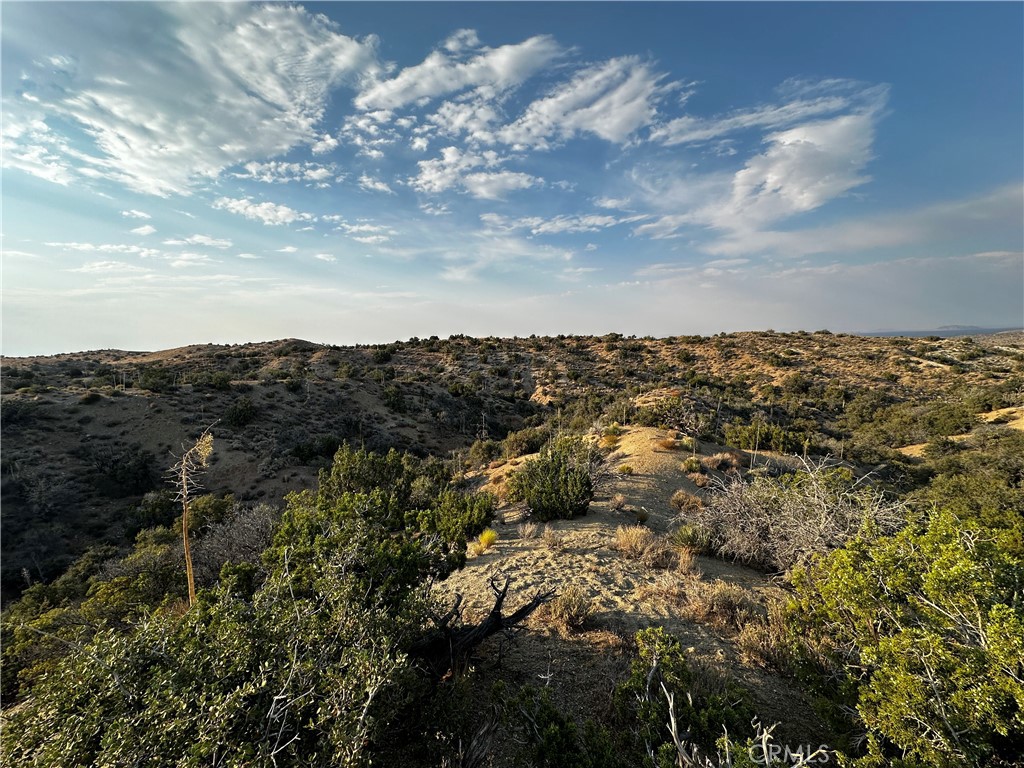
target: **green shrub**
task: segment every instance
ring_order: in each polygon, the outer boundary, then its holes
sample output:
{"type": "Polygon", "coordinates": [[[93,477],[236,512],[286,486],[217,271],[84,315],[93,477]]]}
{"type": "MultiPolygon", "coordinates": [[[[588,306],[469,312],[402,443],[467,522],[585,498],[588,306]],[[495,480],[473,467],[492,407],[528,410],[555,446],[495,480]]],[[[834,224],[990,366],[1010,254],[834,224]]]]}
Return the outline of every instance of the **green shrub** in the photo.
{"type": "Polygon", "coordinates": [[[560,518],[569,518],[586,513],[594,492],[592,474],[599,460],[592,446],[579,439],[564,439],[549,446],[538,458],[528,461],[510,476],[508,483],[510,501],[525,501],[534,519],[544,521],[560,518]]]}
{"type": "Polygon", "coordinates": [[[236,399],[226,410],[224,416],[224,421],[230,426],[237,428],[242,427],[252,422],[256,416],[257,410],[252,400],[247,396],[243,396],[236,399]]]}
{"type": "Polygon", "coordinates": [[[1021,675],[1021,661],[1024,657],[1024,609],[1020,602],[1024,560],[1010,553],[1002,540],[1005,534],[939,511],[926,525],[909,527],[890,537],[860,536],[846,546],[794,573],[800,610],[795,616],[798,632],[817,636],[855,688],[858,717],[868,727],[870,750],[864,766],[883,765],[896,754],[936,767],[1010,763],[1024,753],[1024,680],[1021,675]]]}

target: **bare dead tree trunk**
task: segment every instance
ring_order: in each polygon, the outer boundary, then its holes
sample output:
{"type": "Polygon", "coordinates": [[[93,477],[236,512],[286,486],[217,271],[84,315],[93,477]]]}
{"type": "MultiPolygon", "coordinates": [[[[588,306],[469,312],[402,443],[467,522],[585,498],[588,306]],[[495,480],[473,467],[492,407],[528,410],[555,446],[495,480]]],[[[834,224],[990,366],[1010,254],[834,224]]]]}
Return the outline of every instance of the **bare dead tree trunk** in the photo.
{"type": "Polygon", "coordinates": [[[510,582],[507,576],[501,588],[492,580],[491,587],[495,594],[495,602],[486,618],[478,624],[452,627],[452,621],[461,616],[461,596],[457,596],[454,605],[446,614],[435,621],[435,629],[426,636],[412,645],[409,654],[425,661],[437,679],[441,679],[462,666],[476,648],[485,640],[498,632],[511,630],[526,620],[538,607],[551,598],[553,591],[537,594],[526,604],[507,616],[502,613],[510,582]]]}

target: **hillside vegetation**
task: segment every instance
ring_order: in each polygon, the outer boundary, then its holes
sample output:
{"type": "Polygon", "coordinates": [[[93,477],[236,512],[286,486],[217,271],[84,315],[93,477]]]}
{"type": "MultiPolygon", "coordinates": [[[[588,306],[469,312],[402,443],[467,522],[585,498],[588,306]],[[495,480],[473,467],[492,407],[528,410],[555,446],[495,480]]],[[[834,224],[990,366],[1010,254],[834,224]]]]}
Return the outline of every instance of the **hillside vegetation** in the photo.
{"type": "Polygon", "coordinates": [[[860,766],[1002,766],[1019,764],[1024,738],[1024,335],[947,339],[866,338],[823,332],[644,339],[610,336],[513,339],[434,338],[370,347],[329,347],[295,340],[238,346],[198,346],[158,353],[105,351],[3,361],[3,651],[4,757],[11,765],[458,765],[703,766],[840,762],[860,766]],[[215,445],[188,519],[198,603],[188,607],[180,506],[166,475],[178,455],[208,427],[215,445]]]}

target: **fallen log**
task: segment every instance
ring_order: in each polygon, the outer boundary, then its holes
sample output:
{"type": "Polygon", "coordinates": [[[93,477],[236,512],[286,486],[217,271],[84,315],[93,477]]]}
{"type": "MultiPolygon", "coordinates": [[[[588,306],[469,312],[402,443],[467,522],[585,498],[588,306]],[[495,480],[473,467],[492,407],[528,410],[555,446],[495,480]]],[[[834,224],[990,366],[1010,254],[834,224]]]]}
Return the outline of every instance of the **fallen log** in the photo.
{"type": "Polygon", "coordinates": [[[453,622],[461,617],[462,595],[457,595],[454,604],[445,615],[435,619],[433,629],[409,648],[410,657],[422,659],[437,679],[441,679],[466,666],[471,655],[484,640],[499,632],[509,632],[527,619],[538,607],[551,598],[553,591],[537,594],[526,604],[507,616],[503,615],[502,610],[509,588],[510,581],[507,576],[501,588],[492,579],[491,587],[495,594],[495,602],[487,616],[477,624],[452,626],[453,622]]]}

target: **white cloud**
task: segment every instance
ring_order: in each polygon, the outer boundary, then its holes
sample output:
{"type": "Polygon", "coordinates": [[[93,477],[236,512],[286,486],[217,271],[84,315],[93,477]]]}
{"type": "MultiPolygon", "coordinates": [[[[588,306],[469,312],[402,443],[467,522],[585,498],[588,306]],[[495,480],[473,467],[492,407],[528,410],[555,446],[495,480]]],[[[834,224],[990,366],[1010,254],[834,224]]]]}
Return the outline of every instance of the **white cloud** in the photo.
{"type": "Polygon", "coordinates": [[[774,254],[786,258],[798,258],[812,255],[852,253],[884,248],[899,248],[917,245],[943,245],[961,238],[992,236],[1006,242],[1021,241],[1021,211],[1024,207],[1024,189],[1019,185],[1009,185],[979,197],[939,203],[912,210],[852,218],[829,225],[786,231],[768,230],[731,232],[703,247],[706,252],[726,257],[754,253],[774,254]]]}
{"type": "Polygon", "coordinates": [[[233,243],[227,239],[219,239],[200,234],[196,234],[183,239],[170,239],[163,241],[165,245],[179,246],[184,245],[198,245],[223,249],[231,247],[233,243]]]}
{"type": "Polygon", "coordinates": [[[236,178],[254,180],[266,183],[306,182],[321,188],[327,187],[337,176],[337,170],[333,164],[327,165],[309,162],[283,162],[279,161],[261,162],[247,162],[243,167],[244,172],[237,172],[233,174],[236,178]]]}
{"type": "Polygon", "coordinates": [[[316,218],[310,214],[299,212],[285,205],[268,202],[257,203],[248,198],[231,199],[224,196],[214,201],[212,208],[226,210],[253,220],[261,221],[264,225],[277,225],[288,224],[298,221],[312,221],[316,218]]]}
{"type": "Polygon", "coordinates": [[[276,251],[276,252],[289,254],[297,252],[298,249],[294,246],[286,246],[276,251]]]}
{"type": "Polygon", "coordinates": [[[88,252],[115,253],[135,255],[141,258],[150,258],[162,255],[159,250],[135,245],[115,244],[98,244],[82,242],[46,242],[45,245],[66,250],[88,252]]]}
{"type": "Polygon", "coordinates": [[[630,205],[630,200],[627,198],[619,198],[601,197],[603,198],[598,198],[593,201],[596,206],[607,209],[628,210],[628,206],[630,205]]]}
{"type": "Polygon", "coordinates": [[[393,78],[374,82],[356,97],[355,104],[360,109],[395,109],[448,94],[474,88],[492,94],[516,87],[531,76],[544,69],[564,51],[550,36],[544,35],[533,37],[521,43],[503,46],[494,49],[484,48],[472,55],[468,50],[480,44],[474,33],[463,30],[448,40],[445,51],[434,51],[420,64],[403,69],[393,78]]]}
{"type": "Polygon", "coordinates": [[[3,131],[0,137],[0,144],[3,167],[16,169],[59,185],[66,186],[74,180],[75,175],[68,157],[70,150],[65,139],[54,132],[39,115],[19,117],[15,110],[5,106],[3,131]]]}
{"type": "Polygon", "coordinates": [[[151,215],[142,211],[133,209],[129,210],[122,210],[121,213],[122,217],[141,219],[151,219],[151,215]]]}
{"type": "MultiPolygon", "coordinates": [[[[779,104],[761,106],[753,109],[735,111],[725,116],[703,118],[685,115],[654,128],[651,133],[651,139],[669,146],[687,143],[711,141],[729,133],[755,128],[775,129],[842,112],[875,112],[884,105],[888,92],[887,86],[870,86],[854,81],[833,79],[816,82],[790,80],[780,88],[780,93],[790,99],[779,104]]],[[[727,155],[736,151],[725,148],[727,155]]]]}
{"type": "Polygon", "coordinates": [[[532,235],[553,235],[571,233],[596,232],[616,225],[635,222],[646,218],[646,216],[636,216],[621,218],[608,215],[591,214],[579,215],[559,215],[549,219],[541,217],[525,217],[517,219],[511,219],[495,214],[484,214],[479,218],[490,227],[503,231],[512,231],[518,229],[528,229],[532,235]]]}
{"type": "Polygon", "coordinates": [[[390,194],[394,194],[394,192],[387,183],[379,179],[371,177],[367,174],[363,174],[358,181],[361,188],[368,191],[381,192],[390,194]]]}
{"type": "Polygon", "coordinates": [[[311,147],[312,152],[318,155],[328,153],[336,149],[340,143],[334,136],[327,134],[323,134],[315,140],[311,147]]]}
{"type": "Polygon", "coordinates": [[[147,224],[130,230],[131,233],[143,236],[151,235],[157,231],[155,227],[147,224]]]}
{"type": "Polygon", "coordinates": [[[497,138],[516,147],[549,148],[552,141],[565,141],[579,134],[591,133],[610,142],[623,143],[641,128],[651,123],[657,114],[656,106],[663,94],[676,85],[658,85],[665,75],[654,72],[648,64],[634,56],[613,59],[580,72],[570,82],[555,89],[553,93],[530,104],[520,118],[497,131],[497,138]]]}
{"type": "Polygon", "coordinates": [[[316,259],[327,262],[335,262],[336,260],[335,256],[325,253],[318,253],[314,255],[316,259]]]}
{"type": "Polygon", "coordinates": [[[544,185],[544,180],[526,173],[501,170],[497,167],[505,160],[496,153],[489,150],[479,154],[463,151],[453,145],[443,149],[441,157],[417,162],[420,174],[409,179],[409,184],[418,191],[428,193],[437,193],[455,188],[467,192],[477,198],[494,200],[501,199],[509,192],[544,185]]]}
{"type": "MultiPolygon", "coordinates": [[[[331,89],[346,80],[354,83],[377,69],[373,39],[362,42],[339,33],[334,22],[291,5],[206,4],[148,5],[97,7],[69,5],[70,21],[54,31],[53,45],[87,53],[73,73],[33,72],[33,93],[46,113],[77,129],[73,138],[91,145],[91,156],[55,145],[51,148],[75,173],[114,180],[136,191],[163,196],[189,193],[196,180],[215,178],[226,168],[248,160],[271,158],[299,145],[323,143],[318,127],[331,89]],[[109,46],[109,29],[127,27],[139,33],[109,46]],[[143,59],[160,61],[160,66],[138,66],[143,59]],[[74,31],[60,39],[60,29],[74,31]]],[[[35,136],[14,137],[18,150],[12,155],[24,166],[26,148],[40,144],[35,136]]],[[[53,169],[50,180],[67,182],[53,169]]],[[[42,166],[33,172],[43,177],[48,171],[42,166]]],[[[40,155],[35,163],[55,163],[40,155]]]]}
{"type": "Polygon", "coordinates": [[[83,273],[101,273],[105,274],[116,273],[138,273],[151,271],[146,268],[136,265],[122,262],[112,261],[98,261],[84,264],[80,267],[66,270],[70,272],[83,273]]]}

